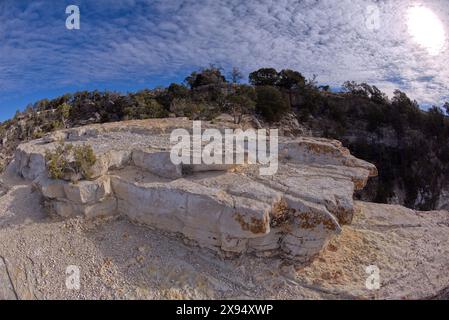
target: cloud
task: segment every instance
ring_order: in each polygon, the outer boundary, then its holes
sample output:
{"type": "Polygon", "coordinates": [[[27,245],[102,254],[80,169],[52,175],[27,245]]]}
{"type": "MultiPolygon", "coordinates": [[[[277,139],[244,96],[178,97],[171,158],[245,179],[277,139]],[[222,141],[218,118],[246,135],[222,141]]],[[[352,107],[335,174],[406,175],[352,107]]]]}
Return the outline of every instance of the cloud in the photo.
{"type": "MultiPolygon", "coordinates": [[[[400,88],[422,103],[440,103],[449,97],[449,80],[448,45],[438,56],[432,56],[413,42],[407,30],[406,13],[412,2],[404,0],[363,0],[359,1],[347,0],[278,0],[160,0],[78,1],[81,12],[81,31],[65,30],[65,1],[22,1],[5,0],[0,3],[0,96],[5,97],[22,92],[56,88],[72,87],[80,84],[91,85],[93,90],[97,84],[115,81],[135,83],[160,77],[177,79],[183,72],[213,63],[228,69],[235,65],[246,73],[263,66],[297,69],[308,76],[317,75],[319,82],[337,86],[348,80],[363,81],[377,85],[391,94],[393,88],[400,88]]],[[[449,8],[444,0],[429,0],[422,3],[437,14],[449,34],[449,8]]]]}

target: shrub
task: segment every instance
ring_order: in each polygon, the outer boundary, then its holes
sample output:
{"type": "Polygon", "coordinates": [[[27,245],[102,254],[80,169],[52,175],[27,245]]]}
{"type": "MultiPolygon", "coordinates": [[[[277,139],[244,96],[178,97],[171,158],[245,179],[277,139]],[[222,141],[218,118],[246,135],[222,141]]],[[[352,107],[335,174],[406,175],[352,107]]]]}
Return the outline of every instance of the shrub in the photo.
{"type": "Polygon", "coordinates": [[[156,99],[145,95],[141,93],[135,95],[134,100],[134,105],[125,108],[124,113],[125,119],[140,119],[159,118],[163,118],[169,115],[167,111],[156,99]]]}
{"type": "Polygon", "coordinates": [[[73,147],[71,144],[65,145],[61,143],[52,151],[47,150],[45,158],[46,158],[48,172],[50,179],[62,179],[68,166],[68,161],[69,163],[68,157],[73,147]]]}
{"type": "Polygon", "coordinates": [[[49,131],[55,131],[63,128],[64,126],[62,122],[58,120],[55,120],[51,122],[49,126],[49,131]]]}
{"type": "Polygon", "coordinates": [[[226,111],[230,112],[234,119],[234,124],[239,124],[244,114],[251,114],[255,107],[255,102],[245,95],[234,94],[228,96],[226,106],[227,106],[226,111]]]}
{"type": "Polygon", "coordinates": [[[256,88],[257,97],[256,110],[260,112],[265,119],[271,122],[279,121],[283,114],[285,114],[289,109],[288,104],[282,95],[282,94],[277,88],[269,86],[260,86],[256,88]]]}
{"type": "Polygon", "coordinates": [[[35,130],[32,134],[32,136],[31,134],[32,139],[39,139],[43,137],[44,135],[44,133],[40,130],[35,130]]]}
{"type": "Polygon", "coordinates": [[[183,117],[187,117],[193,120],[210,120],[217,116],[219,112],[218,106],[212,103],[207,103],[200,101],[193,101],[189,99],[174,99],[169,110],[177,116],[183,117]]]}
{"type": "Polygon", "coordinates": [[[234,93],[227,95],[224,99],[222,106],[223,111],[231,114],[234,118],[234,123],[239,124],[244,114],[253,114],[255,110],[256,102],[256,93],[255,89],[251,86],[245,85],[234,85],[234,93]]]}
{"type": "Polygon", "coordinates": [[[92,168],[97,159],[91,146],[89,145],[74,146],[71,144],[65,144],[62,142],[52,151],[46,151],[46,159],[48,172],[50,179],[57,179],[70,180],[75,183],[82,179],[91,179],[92,175],[92,168]]]}
{"type": "Polygon", "coordinates": [[[74,157],[74,163],[76,172],[81,174],[85,179],[91,179],[92,175],[92,168],[96,161],[96,157],[94,152],[91,146],[85,144],[83,145],[74,147],[73,151],[74,157]]]}
{"type": "Polygon", "coordinates": [[[67,126],[67,122],[70,116],[71,108],[70,104],[64,103],[57,107],[57,112],[58,114],[63,127],[66,128],[67,126]]]}

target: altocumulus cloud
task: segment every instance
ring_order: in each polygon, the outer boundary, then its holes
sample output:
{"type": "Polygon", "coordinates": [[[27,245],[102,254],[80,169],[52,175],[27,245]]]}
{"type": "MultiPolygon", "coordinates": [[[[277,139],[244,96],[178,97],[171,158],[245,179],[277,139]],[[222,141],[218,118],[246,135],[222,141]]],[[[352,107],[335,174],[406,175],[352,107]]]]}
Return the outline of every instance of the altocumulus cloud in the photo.
{"type": "Polygon", "coordinates": [[[346,80],[364,81],[377,85],[389,93],[395,88],[400,88],[422,103],[439,103],[448,98],[449,66],[447,62],[449,50],[447,43],[439,55],[432,55],[412,41],[407,29],[407,10],[412,6],[423,4],[437,14],[449,35],[449,8],[447,0],[409,1],[405,0],[302,0],[115,0],[77,1],[81,11],[81,30],[70,31],[65,28],[65,8],[71,1],[41,1],[1,0],[0,5],[0,107],[5,107],[1,100],[29,92],[35,92],[49,88],[71,88],[81,85],[94,89],[98,84],[120,82],[140,84],[153,78],[179,79],[186,71],[210,64],[215,64],[227,68],[236,66],[246,73],[262,66],[297,69],[309,77],[317,73],[319,82],[339,86],[346,80]],[[375,25],[366,24],[372,19],[369,8],[376,8],[375,25]]]}

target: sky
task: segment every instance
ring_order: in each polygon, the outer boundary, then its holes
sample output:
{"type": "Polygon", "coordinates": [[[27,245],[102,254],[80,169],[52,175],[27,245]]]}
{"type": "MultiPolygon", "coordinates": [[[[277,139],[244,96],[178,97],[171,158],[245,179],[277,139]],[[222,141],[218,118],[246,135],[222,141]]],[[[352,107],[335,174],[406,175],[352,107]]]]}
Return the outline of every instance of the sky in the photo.
{"type": "Polygon", "coordinates": [[[0,121],[10,117],[17,111],[40,99],[83,90],[114,90],[125,92],[182,81],[191,71],[213,64],[228,70],[236,67],[246,74],[261,67],[289,68],[301,71],[307,78],[316,75],[319,83],[338,87],[346,80],[369,83],[377,86],[390,95],[396,87],[424,105],[440,105],[449,100],[449,0],[221,0],[0,0],[0,121]],[[66,28],[66,7],[70,5],[78,5],[80,12],[80,30],[66,28]]]}

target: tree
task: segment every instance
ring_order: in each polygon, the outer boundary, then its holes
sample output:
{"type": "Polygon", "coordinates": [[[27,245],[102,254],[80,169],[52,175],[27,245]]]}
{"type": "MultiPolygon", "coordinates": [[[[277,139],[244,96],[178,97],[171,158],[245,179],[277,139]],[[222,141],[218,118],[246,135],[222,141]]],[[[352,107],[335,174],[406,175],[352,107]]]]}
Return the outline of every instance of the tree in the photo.
{"type": "Polygon", "coordinates": [[[299,72],[293,70],[287,69],[283,69],[279,74],[278,86],[285,89],[290,90],[291,90],[296,87],[304,87],[306,83],[306,81],[303,75],[299,72]]]}
{"type": "Polygon", "coordinates": [[[171,83],[167,90],[170,95],[174,98],[186,98],[189,94],[188,88],[183,85],[182,85],[174,83],[171,83]]]}
{"type": "Polygon", "coordinates": [[[234,94],[227,97],[228,105],[229,110],[234,119],[234,124],[239,124],[241,121],[244,114],[248,114],[252,113],[255,109],[255,102],[247,97],[242,95],[241,95],[234,94]]]}
{"type": "Polygon", "coordinates": [[[21,116],[22,112],[21,114],[20,110],[16,110],[14,117],[15,120],[18,120],[21,116]]]}
{"type": "Polygon", "coordinates": [[[225,78],[222,74],[220,69],[216,67],[212,66],[211,67],[203,69],[199,72],[192,72],[191,75],[186,78],[185,81],[191,89],[195,89],[199,87],[208,85],[217,86],[227,82],[225,78]]]}
{"type": "Polygon", "coordinates": [[[348,81],[343,84],[343,90],[353,95],[370,98],[374,102],[379,104],[388,103],[388,96],[375,86],[372,86],[366,83],[357,83],[353,81],[348,81]]]}
{"type": "Polygon", "coordinates": [[[427,116],[426,130],[429,135],[434,136],[438,136],[444,133],[444,129],[445,124],[444,119],[444,114],[441,108],[440,108],[436,106],[432,106],[428,111],[427,116]]]}
{"type": "Polygon", "coordinates": [[[70,116],[71,111],[72,107],[68,104],[67,103],[63,103],[57,107],[57,112],[62,123],[64,128],[67,128],[67,122],[70,116]]]}
{"type": "Polygon", "coordinates": [[[257,86],[276,86],[279,80],[279,75],[277,71],[273,68],[262,68],[258,70],[253,72],[249,75],[249,80],[252,85],[257,86]]]}
{"type": "Polygon", "coordinates": [[[288,93],[290,106],[292,106],[293,103],[292,98],[292,92],[293,90],[302,88],[303,89],[306,85],[306,80],[302,74],[296,71],[288,69],[283,69],[279,74],[279,79],[277,83],[277,85],[288,93]]]}
{"type": "Polygon", "coordinates": [[[161,118],[168,116],[168,111],[158,102],[152,93],[148,90],[143,90],[133,95],[131,105],[124,108],[124,115],[125,119],[138,119],[161,118]]]}
{"type": "Polygon", "coordinates": [[[246,85],[243,85],[238,87],[235,93],[230,95],[226,97],[225,104],[225,110],[229,112],[234,118],[234,123],[238,125],[241,121],[244,114],[249,114],[253,113],[255,109],[256,103],[255,104],[256,94],[254,88],[246,85]]]}
{"type": "Polygon", "coordinates": [[[231,81],[233,84],[237,84],[243,79],[243,75],[238,68],[234,67],[233,67],[232,71],[231,71],[229,76],[231,81]]]}
{"type": "Polygon", "coordinates": [[[417,102],[416,101],[412,101],[407,95],[407,94],[399,90],[395,90],[394,93],[392,100],[392,105],[401,113],[415,113],[419,111],[419,106],[417,102]]]}
{"type": "Polygon", "coordinates": [[[370,97],[372,101],[379,104],[383,104],[388,102],[388,98],[386,94],[381,91],[380,89],[375,86],[373,86],[369,88],[371,88],[371,93],[370,91],[371,96],[370,97]]]}
{"type": "MultiPolygon", "coordinates": [[[[124,110],[126,107],[126,97],[116,92],[104,92],[102,96],[98,97],[93,96],[90,100],[94,103],[93,104],[97,109],[100,116],[101,122],[120,121],[124,116],[124,110]]],[[[151,96],[152,94],[150,90],[144,90],[140,91],[151,96]]],[[[91,115],[92,118],[95,115],[91,115]]]]}
{"type": "Polygon", "coordinates": [[[190,91],[186,86],[174,83],[171,83],[169,87],[156,97],[156,100],[168,110],[170,106],[174,99],[185,99],[189,97],[191,92],[190,91]]]}
{"type": "Polygon", "coordinates": [[[367,85],[364,83],[360,84],[354,81],[346,81],[342,86],[344,91],[353,95],[365,97],[369,97],[369,95],[367,89],[367,85]]]}
{"type": "Polygon", "coordinates": [[[37,110],[42,111],[47,109],[49,105],[49,102],[51,102],[47,99],[43,99],[41,100],[37,102],[36,101],[35,107],[37,110]]]}
{"type": "Polygon", "coordinates": [[[34,111],[33,105],[32,104],[28,104],[26,108],[25,109],[25,113],[30,114],[32,114],[34,111]]]}
{"type": "Polygon", "coordinates": [[[282,115],[286,113],[289,109],[288,103],[287,103],[282,94],[276,87],[268,86],[257,86],[256,91],[257,95],[256,110],[262,114],[264,118],[271,122],[279,121],[281,119],[282,115]]]}

